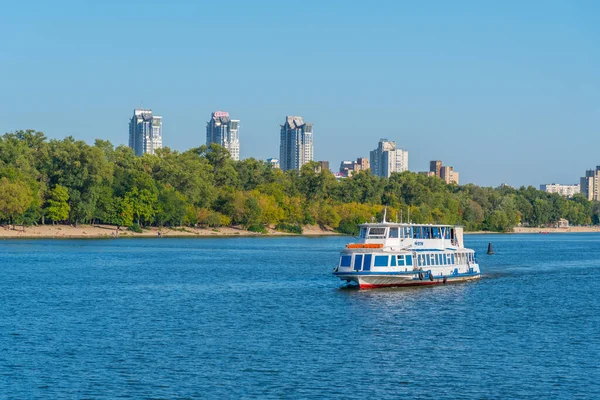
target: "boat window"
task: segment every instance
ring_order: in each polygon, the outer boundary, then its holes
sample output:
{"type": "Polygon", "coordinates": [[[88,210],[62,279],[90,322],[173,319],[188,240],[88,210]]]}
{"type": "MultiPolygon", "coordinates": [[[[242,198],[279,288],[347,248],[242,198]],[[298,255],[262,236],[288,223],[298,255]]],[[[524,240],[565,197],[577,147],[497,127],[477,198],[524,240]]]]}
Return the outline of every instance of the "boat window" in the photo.
{"type": "Polygon", "coordinates": [[[435,227],[433,227],[432,230],[432,238],[439,238],[439,228],[435,227]]]}
{"type": "Polygon", "coordinates": [[[394,228],[390,228],[389,233],[389,238],[398,238],[399,236],[399,232],[397,227],[392,227],[394,228]]]}
{"type": "Polygon", "coordinates": [[[343,255],[342,257],[341,255],[340,266],[343,267],[350,267],[351,265],[351,259],[352,257],[348,255],[343,255]]]}
{"type": "Polygon", "coordinates": [[[371,254],[367,254],[364,256],[363,265],[363,270],[366,271],[370,270],[371,266],[372,256],[371,254]]]}
{"type": "Polygon", "coordinates": [[[406,255],[405,258],[406,262],[405,263],[406,266],[412,266],[413,262],[412,259],[412,255],[406,255]]]}
{"type": "Polygon", "coordinates": [[[426,266],[430,266],[431,264],[431,259],[429,254],[428,253],[425,257],[425,264],[426,266]]]}
{"type": "Polygon", "coordinates": [[[436,265],[440,265],[441,264],[440,255],[441,254],[436,254],[435,257],[435,263],[436,265]]]}
{"type": "Polygon", "coordinates": [[[445,228],[445,233],[444,231],[445,235],[445,239],[450,239],[450,233],[451,229],[449,228],[445,228]]]}
{"type": "Polygon", "coordinates": [[[374,265],[376,267],[387,267],[388,265],[388,256],[375,256],[374,265]]]}
{"type": "Polygon", "coordinates": [[[403,255],[399,255],[397,256],[398,266],[404,266],[405,264],[404,256],[403,255]]]}
{"type": "Polygon", "coordinates": [[[454,265],[455,263],[455,255],[453,254],[450,255],[451,259],[451,265],[454,265]]]}
{"type": "Polygon", "coordinates": [[[395,267],[396,265],[396,257],[392,256],[391,259],[391,266],[395,267]]]}
{"type": "Polygon", "coordinates": [[[369,238],[385,238],[385,234],[386,228],[370,228],[368,234],[369,238]]]}
{"type": "Polygon", "coordinates": [[[362,255],[355,255],[354,262],[354,269],[355,271],[359,271],[361,269],[363,257],[362,255]]]}
{"type": "Polygon", "coordinates": [[[404,238],[412,238],[413,236],[413,231],[412,227],[404,227],[404,238]]]}
{"type": "Polygon", "coordinates": [[[431,264],[431,265],[435,265],[435,256],[434,254],[430,254],[431,264]]]}
{"type": "Polygon", "coordinates": [[[360,238],[366,238],[366,235],[367,229],[368,228],[365,227],[361,228],[360,233],[360,238]]]}

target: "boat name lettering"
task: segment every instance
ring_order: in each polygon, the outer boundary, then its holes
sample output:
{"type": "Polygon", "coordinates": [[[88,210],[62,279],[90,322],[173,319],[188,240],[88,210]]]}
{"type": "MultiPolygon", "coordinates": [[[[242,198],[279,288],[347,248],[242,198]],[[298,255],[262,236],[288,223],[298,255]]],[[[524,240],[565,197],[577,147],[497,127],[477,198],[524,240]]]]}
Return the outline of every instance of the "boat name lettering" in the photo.
{"type": "Polygon", "coordinates": [[[414,243],[415,246],[423,246],[424,244],[424,242],[416,241],[414,243]]]}

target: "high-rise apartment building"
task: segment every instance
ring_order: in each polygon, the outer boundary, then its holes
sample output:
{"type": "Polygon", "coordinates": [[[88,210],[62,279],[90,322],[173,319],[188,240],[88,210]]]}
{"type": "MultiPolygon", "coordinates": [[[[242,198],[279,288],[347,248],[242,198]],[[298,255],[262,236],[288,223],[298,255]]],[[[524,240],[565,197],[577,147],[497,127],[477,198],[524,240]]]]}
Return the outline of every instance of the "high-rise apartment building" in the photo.
{"type": "Polygon", "coordinates": [[[453,170],[453,167],[449,166],[442,166],[440,170],[440,179],[444,180],[447,184],[455,183],[458,184],[459,182],[459,173],[453,170]]]}
{"type": "Polygon", "coordinates": [[[433,172],[437,177],[441,177],[442,161],[438,160],[433,160],[435,161],[430,161],[430,172],[433,172]]]}
{"type": "Polygon", "coordinates": [[[290,170],[300,170],[303,165],[313,160],[313,124],[305,123],[301,117],[297,116],[287,116],[285,123],[281,125],[280,136],[280,166],[283,171],[290,170]]]}
{"type": "Polygon", "coordinates": [[[370,162],[368,158],[366,157],[359,157],[356,162],[360,168],[360,170],[366,170],[370,168],[370,162]]]}
{"type": "Polygon", "coordinates": [[[154,154],[156,150],[162,148],[162,117],[153,115],[151,109],[135,109],[134,114],[130,120],[129,127],[129,147],[133,149],[136,156],[140,156],[144,154],[154,154]]]}
{"type": "Polygon", "coordinates": [[[233,160],[239,160],[239,120],[234,120],[230,119],[229,112],[216,111],[211,114],[211,119],[207,122],[206,135],[206,145],[209,147],[211,143],[215,143],[226,148],[229,152],[233,160]]]}
{"type": "Polygon", "coordinates": [[[599,186],[600,170],[600,166],[597,166],[595,170],[587,170],[585,176],[580,178],[580,191],[586,199],[591,200],[600,201],[600,190],[599,186]]]}
{"type": "Polygon", "coordinates": [[[459,172],[454,171],[453,167],[449,166],[443,166],[442,161],[438,160],[433,160],[435,161],[430,161],[430,170],[427,176],[435,176],[443,180],[448,184],[454,183],[458,185],[459,183],[459,172]]]}
{"type": "Polygon", "coordinates": [[[540,185],[540,190],[544,191],[547,193],[556,193],[562,196],[569,198],[573,197],[575,194],[580,193],[580,184],[568,185],[556,184],[544,184],[540,185]]]}
{"type": "Polygon", "coordinates": [[[373,174],[382,177],[388,177],[395,172],[403,172],[408,170],[408,151],[397,148],[395,141],[389,141],[386,139],[381,139],[376,149],[370,152],[370,167],[373,174]]]}

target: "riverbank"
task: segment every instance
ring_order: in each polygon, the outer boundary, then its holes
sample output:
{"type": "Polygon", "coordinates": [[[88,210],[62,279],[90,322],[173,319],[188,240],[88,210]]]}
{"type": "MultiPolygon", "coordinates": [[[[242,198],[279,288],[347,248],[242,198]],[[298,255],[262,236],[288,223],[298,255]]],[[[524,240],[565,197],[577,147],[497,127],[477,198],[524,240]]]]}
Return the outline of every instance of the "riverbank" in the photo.
{"type": "MultiPolygon", "coordinates": [[[[170,228],[160,228],[152,227],[145,229],[140,233],[133,232],[123,228],[117,230],[117,226],[105,225],[78,225],[77,227],[68,225],[40,225],[38,226],[24,227],[18,226],[14,227],[4,226],[0,227],[0,238],[105,238],[128,237],[199,237],[222,236],[281,236],[293,234],[268,229],[268,233],[264,234],[249,231],[239,228],[228,227],[212,228],[194,228],[190,227],[170,228]]],[[[338,235],[338,233],[328,229],[323,229],[319,226],[305,225],[303,229],[303,236],[338,235]]]]}
{"type": "Polygon", "coordinates": [[[539,228],[517,227],[513,228],[513,233],[573,233],[600,232],[600,226],[572,226],[574,227],[560,228],[539,228]]]}
{"type": "Polygon", "coordinates": [[[520,227],[516,227],[510,232],[501,232],[479,231],[465,232],[465,234],[472,234],[476,235],[481,234],[538,234],[561,233],[589,233],[600,232],[600,226],[575,226],[577,227],[559,228],[546,228],[520,227]]]}

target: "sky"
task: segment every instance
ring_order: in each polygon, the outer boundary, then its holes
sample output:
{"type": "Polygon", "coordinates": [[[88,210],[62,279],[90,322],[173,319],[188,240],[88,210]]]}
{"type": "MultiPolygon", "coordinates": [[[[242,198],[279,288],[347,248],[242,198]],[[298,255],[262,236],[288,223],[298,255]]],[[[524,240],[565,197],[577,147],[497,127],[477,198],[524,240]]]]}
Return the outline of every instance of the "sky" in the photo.
{"type": "Polygon", "coordinates": [[[600,165],[600,1],[460,1],[268,1],[264,0],[242,1],[12,1],[0,0],[0,133],[32,128],[58,140],[70,135],[92,144],[95,138],[107,139],[116,145],[128,143],[128,122],[135,108],[150,108],[163,118],[163,145],[181,151],[204,144],[206,125],[212,111],[223,110],[240,121],[240,157],[279,158],[279,127],[288,115],[297,115],[314,124],[314,160],[328,160],[335,171],[341,161],[366,156],[385,137],[409,152],[409,170],[426,171],[430,160],[441,160],[459,172],[461,182],[493,187],[505,183],[515,186],[549,183],[578,183],[585,170],[600,165]]]}

